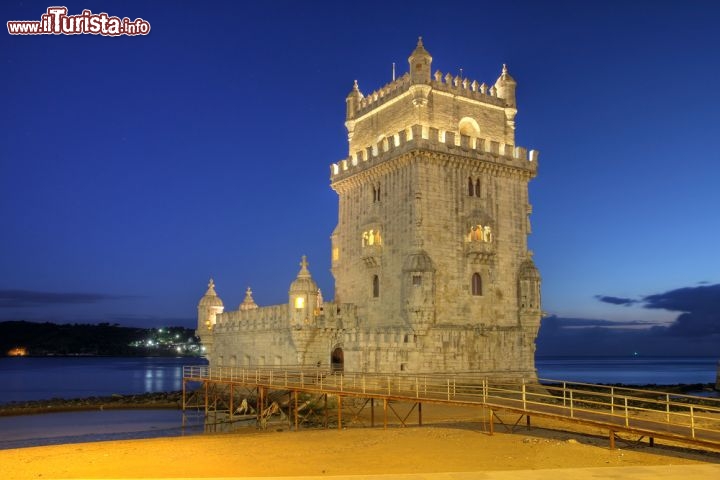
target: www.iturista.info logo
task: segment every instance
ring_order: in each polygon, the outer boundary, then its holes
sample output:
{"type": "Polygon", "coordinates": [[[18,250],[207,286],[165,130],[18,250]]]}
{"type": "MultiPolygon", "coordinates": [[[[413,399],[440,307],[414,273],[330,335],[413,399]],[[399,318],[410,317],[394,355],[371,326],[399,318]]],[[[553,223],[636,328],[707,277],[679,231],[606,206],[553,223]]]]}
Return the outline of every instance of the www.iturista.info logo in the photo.
{"type": "Polygon", "coordinates": [[[90,10],[84,9],[80,15],[69,15],[66,7],[58,6],[49,7],[39,21],[7,21],[8,32],[12,35],[46,35],[50,34],[61,35],[88,34],[110,36],[133,35],[146,35],[151,31],[150,23],[140,18],[132,20],[126,17],[121,19],[115,16],[110,16],[106,13],[93,14],[90,10]]]}

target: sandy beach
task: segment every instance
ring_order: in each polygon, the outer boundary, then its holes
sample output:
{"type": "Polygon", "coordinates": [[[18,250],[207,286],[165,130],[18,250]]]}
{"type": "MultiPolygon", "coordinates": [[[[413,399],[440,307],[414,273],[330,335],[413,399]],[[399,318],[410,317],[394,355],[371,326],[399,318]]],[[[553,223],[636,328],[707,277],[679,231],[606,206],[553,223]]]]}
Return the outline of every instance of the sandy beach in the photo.
{"type": "MultiPolygon", "coordinates": [[[[0,451],[0,463],[4,479],[51,478],[181,478],[266,476],[331,476],[457,472],[476,472],[553,469],[562,468],[703,465],[720,465],[720,453],[687,449],[658,442],[653,448],[645,441],[640,443],[619,441],[617,450],[609,450],[606,433],[589,429],[568,431],[568,424],[534,418],[529,429],[522,423],[511,432],[499,424],[493,436],[489,435],[485,424],[478,421],[477,410],[429,406],[424,412],[424,426],[397,426],[368,428],[360,425],[342,429],[302,429],[298,432],[290,431],[286,425],[272,425],[266,430],[247,428],[234,432],[181,437],[73,444],[15,449],[0,451]]],[[[517,418],[505,417],[505,423],[514,424],[517,418]]]]}

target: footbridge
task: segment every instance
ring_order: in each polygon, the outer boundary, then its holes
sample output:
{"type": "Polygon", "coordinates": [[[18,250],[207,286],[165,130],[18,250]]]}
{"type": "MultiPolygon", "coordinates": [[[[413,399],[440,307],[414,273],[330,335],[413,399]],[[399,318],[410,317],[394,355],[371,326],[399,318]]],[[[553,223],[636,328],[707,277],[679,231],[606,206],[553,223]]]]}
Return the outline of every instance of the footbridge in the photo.
{"type": "Polygon", "coordinates": [[[255,419],[261,427],[275,416],[297,430],[304,424],[321,424],[326,427],[336,421],[339,429],[357,422],[361,415],[375,427],[377,409],[382,409],[382,424],[387,429],[389,415],[394,415],[404,427],[413,413],[417,413],[417,424],[422,425],[422,404],[438,404],[478,408],[478,419],[486,423],[490,435],[499,421],[505,425],[498,413],[503,412],[518,418],[510,428],[518,425],[524,418],[528,428],[532,417],[552,418],[566,423],[594,427],[607,432],[610,448],[615,448],[616,439],[621,434],[648,440],[651,445],[658,439],[720,451],[720,399],[656,391],[542,379],[535,381],[497,382],[481,374],[469,373],[424,375],[335,372],[326,369],[289,367],[272,368],[262,367],[255,368],[186,366],[183,371],[183,410],[190,409],[204,410],[206,419],[212,419],[212,424],[255,419]],[[398,404],[409,404],[410,410],[403,413],[398,404]]]}

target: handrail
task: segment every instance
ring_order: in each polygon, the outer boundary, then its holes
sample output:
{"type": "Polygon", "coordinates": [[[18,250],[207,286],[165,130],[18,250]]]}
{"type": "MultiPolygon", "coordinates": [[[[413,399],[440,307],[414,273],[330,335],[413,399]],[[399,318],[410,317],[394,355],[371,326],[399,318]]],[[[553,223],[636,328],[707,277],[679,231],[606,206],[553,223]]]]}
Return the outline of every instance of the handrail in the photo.
{"type": "Polygon", "coordinates": [[[183,366],[183,378],[191,380],[212,380],[318,392],[373,396],[412,401],[426,401],[487,406],[514,410],[529,414],[549,415],[580,420],[607,427],[661,434],[673,438],[686,438],[708,442],[720,446],[720,399],[640,389],[542,379],[537,383],[523,379],[516,382],[498,382],[486,376],[466,372],[448,375],[432,374],[382,374],[355,372],[336,372],[321,368],[288,367],[284,368],[262,367],[255,368],[194,366],[183,366]]]}

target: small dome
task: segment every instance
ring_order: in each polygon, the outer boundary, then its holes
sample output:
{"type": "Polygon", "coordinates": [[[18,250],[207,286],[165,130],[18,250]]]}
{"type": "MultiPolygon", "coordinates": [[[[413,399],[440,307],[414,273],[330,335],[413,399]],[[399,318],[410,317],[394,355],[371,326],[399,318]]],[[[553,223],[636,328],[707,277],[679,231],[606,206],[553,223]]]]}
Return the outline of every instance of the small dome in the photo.
{"type": "Polygon", "coordinates": [[[318,292],[318,286],[312,278],[308,268],[308,263],[305,256],[302,255],[301,268],[295,280],[290,284],[290,292],[318,292]]]}
{"type": "Polygon", "coordinates": [[[432,272],[436,270],[431,259],[427,253],[423,251],[418,252],[407,256],[404,262],[403,271],[424,272],[432,272]]]}
{"type": "Polygon", "coordinates": [[[214,282],[212,278],[211,278],[208,285],[208,289],[204,296],[200,300],[198,306],[209,307],[223,307],[223,302],[217,294],[214,287],[214,282]]]}
{"type": "Polygon", "coordinates": [[[361,92],[360,92],[357,80],[354,80],[353,88],[347,96],[347,98],[353,98],[358,97],[362,100],[363,96],[361,92]]]}
{"type": "Polygon", "coordinates": [[[502,72],[500,76],[498,78],[495,84],[495,85],[504,84],[515,84],[516,86],[517,82],[514,79],[508,72],[507,65],[503,64],[502,72]]]}
{"type": "Polygon", "coordinates": [[[540,276],[539,272],[531,258],[528,258],[521,263],[519,269],[519,278],[526,279],[539,280],[540,276]]]}

